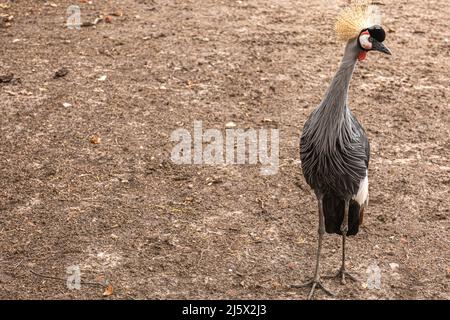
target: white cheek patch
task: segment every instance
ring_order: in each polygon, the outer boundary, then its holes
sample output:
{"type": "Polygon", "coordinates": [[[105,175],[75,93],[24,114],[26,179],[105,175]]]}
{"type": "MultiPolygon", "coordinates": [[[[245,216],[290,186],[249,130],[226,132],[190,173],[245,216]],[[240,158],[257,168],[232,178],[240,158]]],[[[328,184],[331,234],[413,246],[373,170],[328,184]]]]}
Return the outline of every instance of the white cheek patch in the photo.
{"type": "Polygon", "coordinates": [[[359,38],[359,41],[362,47],[366,50],[371,50],[372,48],[372,44],[369,40],[370,36],[370,34],[365,32],[364,33],[363,32],[359,38]]]}

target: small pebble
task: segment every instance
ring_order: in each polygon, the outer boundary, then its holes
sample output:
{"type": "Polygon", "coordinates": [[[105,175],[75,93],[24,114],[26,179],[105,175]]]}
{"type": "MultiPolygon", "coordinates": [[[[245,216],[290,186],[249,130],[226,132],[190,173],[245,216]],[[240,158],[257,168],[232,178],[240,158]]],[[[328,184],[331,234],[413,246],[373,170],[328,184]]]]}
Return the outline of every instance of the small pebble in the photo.
{"type": "Polygon", "coordinates": [[[397,271],[399,267],[399,264],[397,263],[389,263],[389,265],[392,271],[397,271]]]}

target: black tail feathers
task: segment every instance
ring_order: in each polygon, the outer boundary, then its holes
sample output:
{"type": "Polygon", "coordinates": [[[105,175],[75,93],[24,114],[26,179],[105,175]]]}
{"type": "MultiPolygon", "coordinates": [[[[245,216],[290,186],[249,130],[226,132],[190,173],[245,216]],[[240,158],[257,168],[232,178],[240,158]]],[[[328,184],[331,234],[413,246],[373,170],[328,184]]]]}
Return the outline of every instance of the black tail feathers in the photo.
{"type": "MultiPolygon", "coordinates": [[[[345,201],[331,194],[326,194],[323,199],[323,205],[325,220],[325,228],[327,233],[343,234],[340,229],[343,219],[345,207],[345,201]]],[[[348,230],[347,235],[355,235],[358,233],[360,224],[360,206],[355,200],[350,200],[349,210],[348,225],[348,230]]]]}

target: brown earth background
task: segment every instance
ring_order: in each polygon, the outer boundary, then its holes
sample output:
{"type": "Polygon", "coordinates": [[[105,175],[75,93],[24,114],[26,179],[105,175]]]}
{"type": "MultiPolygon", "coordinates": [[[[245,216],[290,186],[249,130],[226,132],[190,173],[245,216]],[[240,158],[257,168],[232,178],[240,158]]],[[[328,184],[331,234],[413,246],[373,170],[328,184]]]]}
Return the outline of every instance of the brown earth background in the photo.
{"type": "MultiPolygon", "coordinates": [[[[298,139],[305,120],[321,99],[343,53],[343,44],[334,38],[334,19],[345,1],[243,0],[198,0],[48,1],[0,1],[0,109],[0,299],[304,299],[309,291],[288,287],[312,276],[317,236],[316,202],[300,171],[298,139]],[[194,120],[203,120],[203,127],[224,130],[227,123],[234,122],[238,128],[278,128],[280,132],[280,167],[277,175],[262,176],[259,165],[226,166],[176,165],[170,159],[172,131],[180,127],[192,131],[194,120]],[[84,282],[108,281],[114,288],[113,294],[103,298],[104,287],[84,284],[80,291],[66,288],[66,267],[79,265],[84,282]],[[96,25],[70,31],[65,25],[68,5],[80,5],[82,22],[91,22],[101,15],[110,17],[96,25]],[[55,72],[65,66],[70,73],[54,80],[55,72]]],[[[361,232],[348,241],[348,266],[363,282],[341,285],[333,279],[324,282],[336,295],[335,299],[449,299],[450,264],[449,235],[450,164],[448,157],[450,147],[449,86],[450,62],[449,26],[450,5],[447,0],[382,1],[383,22],[393,56],[372,53],[359,65],[352,81],[349,104],[368,133],[372,146],[370,170],[370,203],[361,232]],[[366,288],[367,268],[374,263],[381,268],[381,290],[366,288]]],[[[322,272],[327,275],[339,268],[340,237],[329,235],[324,243],[322,272]]],[[[316,299],[330,299],[323,292],[317,291],[316,299]]]]}

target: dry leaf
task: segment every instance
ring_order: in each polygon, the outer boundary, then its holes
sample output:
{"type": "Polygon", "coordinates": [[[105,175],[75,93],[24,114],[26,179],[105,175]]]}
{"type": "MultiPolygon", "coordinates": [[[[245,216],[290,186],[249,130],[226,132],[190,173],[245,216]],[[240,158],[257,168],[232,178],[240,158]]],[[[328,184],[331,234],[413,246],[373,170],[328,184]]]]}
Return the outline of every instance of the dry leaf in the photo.
{"type": "Polygon", "coordinates": [[[89,141],[93,144],[100,144],[101,142],[101,138],[99,136],[93,135],[95,136],[91,136],[89,141]]]}
{"type": "Polygon", "coordinates": [[[109,284],[103,293],[103,296],[110,296],[114,293],[114,289],[112,285],[110,284],[109,284]]]}

